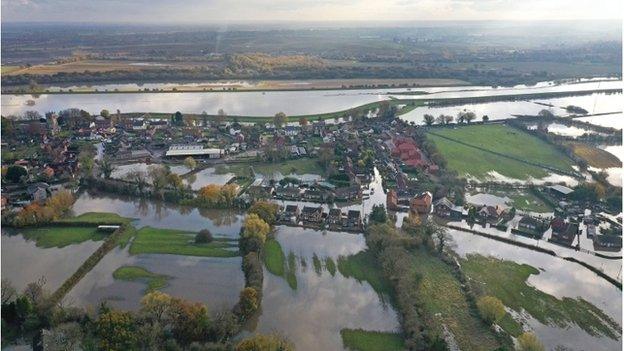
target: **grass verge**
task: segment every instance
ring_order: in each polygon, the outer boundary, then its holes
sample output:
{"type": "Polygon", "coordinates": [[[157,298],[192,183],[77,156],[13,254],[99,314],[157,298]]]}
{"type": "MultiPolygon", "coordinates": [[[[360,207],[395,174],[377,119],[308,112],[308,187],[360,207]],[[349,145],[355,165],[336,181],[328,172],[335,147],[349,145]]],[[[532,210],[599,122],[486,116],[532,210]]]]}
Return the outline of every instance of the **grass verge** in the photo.
{"type": "Polygon", "coordinates": [[[141,267],[137,266],[123,266],[113,271],[113,277],[118,280],[131,281],[143,281],[147,283],[147,288],[145,292],[146,293],[163,288],[168,284],[169,277],[165,275],[156,274],[149,271],[141,267]]]}
{"type": "Polygon", "coordinates": [[[205,244],[194,244],[195,233],[170,229],[164,229],[148,227],[143,227],[136,232],[136,238],[131,244],[130,249],[130,253],[134,255],[139,254],[168,254],[194,256],[215,257],[231,257],[238,256],[239,252],[231,249],[236,247],[236,241],[231,239],[221,238],[215,238],[211,243],[205,244]]]}
{"type": "Polygon", "coordinates": [[[343,342],[344,347],[349,350],[356,351],[385,351],[404,350],[405,348],[404,341],[400,334],[388,332],[368,331],[360,329],[342,329],[340,332],[343,342]]]}
{"type": "Polygon", "coordinates": [[[438,258],[422,250],[415,250],[412,255],[414,274],[418,274],[421,278],[418,286],[413,288],[418,289],[419,302],[422,307],[425,324],[428,325],[440,335],[443,335],[443,325],[448,328],[461,350],[496,350],[500,345],[493,333],[470,306],[468,301],[462,290],[460,282],[452,272],[450,267],[438,258]]]}
{"type": "Polygon", "coordinates": [[[366,250],[347,257],[341,256],[338,260],[337,268],[340,273],[347,278],[353,278],[360,282],[367,281],[378,294],[390,296],[392,292],[392,286],[384,277],[382,272],[374,256],[370,251],[366,250]]]}
{"type": "Polygon", "coordinates": [[[596,337],[604,336],[614,339],[621,337],[621,327],[600,309],[583,299],[566,297],[559,299],[543,292],[527,284],[527,280],[531,274],[539,274],[539,270],[531,266],[479,255],[468,255],[466,259],[462,259],[462,267],[469,278],[475,292],[480,295],[490,295],[499,298],[505,306],[517,312],[525,311],[543,324],[565,328],[575,324],[589,334],[596,337]]]}
{"type": "Polygon", "coordinates": [[[98,231],[96,227],[72,226],[67,226],[51,226],[37,227],[25,229],[21,232],[26,239],[35,241],[37,247],[48,248],[56,247],[59,248],[74,244],[78,244],[89,240],[98,241],[105,239],[107,234],[98,231]]]}

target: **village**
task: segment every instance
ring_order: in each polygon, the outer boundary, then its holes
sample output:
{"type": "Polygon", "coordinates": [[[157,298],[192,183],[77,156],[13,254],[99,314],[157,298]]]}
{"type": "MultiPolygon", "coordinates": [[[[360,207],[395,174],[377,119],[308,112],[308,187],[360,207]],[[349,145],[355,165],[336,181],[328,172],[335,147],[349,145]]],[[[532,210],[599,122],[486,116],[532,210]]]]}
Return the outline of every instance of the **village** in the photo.
{"type": "MultiPolygon", "coordinates": [[[[42,202],[57,190],[64,188],[77,189],[86,175],[96,174],[110,184],[133,181],[127,173],[124,179],[109,179],[113,170],[137,164],[175,166],[191,163],[193,167],[178,175],[186,180],[204,169],[224,166],[237,167],[226,183],[236,187],[236,205],[245,207],[258,200],[289,202],[280,208],[279,223],[313,228],[363,232],[370,209],[348,207],[344,212],[341,207],[373,202],[373,196],[391,214],[434,216],[443,223],[463,221],[538,240],[544,239],[562,246],[593,251],[621,251],[621,218],[614,219],[605,214],[606,206],[599,202],[578,201],[569,197],[575,190],[556,183],[532,186],[530,190],[552,206],[552,215],[537,214],[501,204],[467,203],[464,194],[471,185],[445,167],[446,161],[428,140],[422,128],[395,118],[396,106],[386,105],[329,120],[308,121],[305,117],[293,122],[280,112],[267,123],[242,123],[220,112],[220,119],[182,115],[179,111],[168,118],[156,118],[147,114],[132,117],[103,110],[97,117],[75,108],[24,120],[3,119],[3,130],[12,132],[3,141],[3,162],[3,183],[2,206],[4,215],[9,215],[32,202],[42,202]],[[375,175],[379,171],[382,184],[376,197],[369,186],[375,175]],[[287,167],[295,162],[309,174],[297,174],[287,167]],[[283,163],[275,172],[255,172],[260,168],[270,168],[283,163]]],[[[163,188],[178,187],[182,198],[193,198],[206,183],[193,188],[183,184],[165,184],[163,188]]],[[[135,181],[151,176],[145,172],[132,171],[135,181]]]]}

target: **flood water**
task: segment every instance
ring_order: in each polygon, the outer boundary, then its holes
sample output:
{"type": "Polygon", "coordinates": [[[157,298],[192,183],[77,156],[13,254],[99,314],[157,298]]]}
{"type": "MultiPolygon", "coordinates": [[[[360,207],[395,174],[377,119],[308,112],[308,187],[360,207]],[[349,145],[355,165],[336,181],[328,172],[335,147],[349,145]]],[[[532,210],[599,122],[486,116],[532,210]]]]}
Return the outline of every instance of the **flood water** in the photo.
{"type": "MultiPolygon", "coordinates": [[[[230,115],[261,116],[271,116],[280,111],[290,115],[299,115],[332,112],[346,109],[372,102],[389,99],[393,95],[388,93],[405,92],[411,90],[416,90],[431,93],[426,95],[395,95],[396,98],[412,98],[416,99],[468,97],[569,91],[586,91],[596,89],[622,88],[622,81],[608,81],[557,85],[541,84],[531,87],[496,88],[476,86],[386,89],[304,91],[230,92],[145,93],[75,94],[8,95],[2,93],[1,104],[3,115],[20,115],[29,110],[35,110],[43,114],[49,111],[57,111],[72,107],[80,108],[97,115],[102,109],[114,111],[118,109],[122,112],[156,112],[171,113],[178,111],[185,113],[200,113],[204,111],[215,115],[220,108],[230,115]],[[36,101],[34,106],[27,105],[28,100],[36,101]]],[[[485,113],[495,118],[500,114],[495,112],[485,113]]],[[[419,114],[428,113],[419,108],[419,114]]],[[[484,111],[478,111],[480,116],[484,111]]]]}
{"type": "Polygon", "coordinates": [[[59,288],[66,279],[70,277],[87,258],[100,246],[102,242],[88,241],[79,244],[69,245],[62,248],[38,248],[35,241],[27,240],[18,232],[10,236],[3,227],[1,238],[2,255],[1,262],[1,268],[2,278],[9,280],[14,287],[20,292],[30,283],[35,282],[43,278],[45,282],[44,288],[51,292],[59,288]]]}
{"type": "Polygon", "coordinates": [[[174,205],[158,201],[139,199],[124,196],[105,194],[100,194],[93,192],[83,192],[78,198],[73,208],[73,212],[77,215],[87,212],[113,212],[125,217],[137,219],[134,223],[136,227],[150,226],[160,228],[170,228],[183,230],[196,231],[207,229],[215,235],[233,238],[238,238],[243,219],[243,213],[237,210],[213,209],[200,209],[174,205]]]}
{"type": "MultiPolygon", "coordinates": [[[[528,280],[528,284],[546,293],[559,298],[566,297],[575,298],[580,297],[595,305],[621,325],[622,321],[622,304],[621,291],[605,280],[598,277],[592,272],[574,263],[552,256],[485,238],[465,232],[449,229],[449,235],[452,241],[450,247],[462,257],[475,253],[530,265],[540,270],[539,275],[531,275],[528,280]]],[[[570,326],[566,329],[544,325],[535,319],[528,321],[531,327],[549,351],[559,345],[563,346],[568,350],[619,350],[622,346],[622,340],[615,340],[605,337],[599,338],[591,336],[575,325],[570,326]]]]}
{"type": "Polygon", "coordinates": [[[263,290],[262,313],[254,330],[260,332],[278,331],[295,343],[297,350],[343,350],[340,330],[344,328],[361,328],[365,330],[386,331],[399,331],[399,325],[397,313],[368,283],[345,277],[337,270],[333,276],[325,267],[319,272],[314,269],[312,261],[315,254],[323,263],[328,257],[337,262],[339,257],[358,253],[366,248],[364,237],[360,234],[315,231],[301,228],[277,227],[276,239],[280,242],[286,257],[292,252],[297,258],[295,272],[297,287],[293,290],[284,278],[273,275],[265,269],[265,276],[263,290]],[[304,267],[301,263],[302,259],[307,262],[304,267]]]}
{"type": "MultiPolygon", "coordinates": [[[[529,100],[515,101],[504,101],[469,104],[462,104],[454,106],[427,106],[419,107],[401,116],[401,118],[407,121],[413,121],[419,124],[424,124],[423,114],[430,114],[437,117],[441,114],[454,116],[463,111],[473,111],[477,116],[477,120],[480,121],[483,115],[487,115],[490,120],[496,120],[512,118],[516,115],[537,115],[540,111],[544,109],[548,110],[557,116],[566,116],[571,114],[561,107],[572,105],[578,106],[587,110],[590,114],[597,113],[618,112],[622,112],[622,94],[613,94],[595,93],[589,95],[550,99],[529,100]],[[546,104],[553,105],[553,107],[541,105],[546,104]]],[[[589,118],[593,117],[584,117],[578,119],[589,118]]]]}

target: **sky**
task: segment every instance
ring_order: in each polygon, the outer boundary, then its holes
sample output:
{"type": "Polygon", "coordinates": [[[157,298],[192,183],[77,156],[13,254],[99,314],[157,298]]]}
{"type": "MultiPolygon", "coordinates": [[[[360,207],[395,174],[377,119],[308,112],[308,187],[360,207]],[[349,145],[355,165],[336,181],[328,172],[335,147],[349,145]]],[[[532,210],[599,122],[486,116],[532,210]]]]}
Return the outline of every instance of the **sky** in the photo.
{"type": "Polygon", "coordinates": [[[624,8],[622,0],[275,0],[271,1],[251,0],[1,0],[2,20],[9,22],[51,21],[58,22],[90,22],[105,23],[128,22],[157,24],[161,23],[204,24],[224,22],[267,21],[358,21],[479,20],[574,20],[621,19],[624,8]]]}

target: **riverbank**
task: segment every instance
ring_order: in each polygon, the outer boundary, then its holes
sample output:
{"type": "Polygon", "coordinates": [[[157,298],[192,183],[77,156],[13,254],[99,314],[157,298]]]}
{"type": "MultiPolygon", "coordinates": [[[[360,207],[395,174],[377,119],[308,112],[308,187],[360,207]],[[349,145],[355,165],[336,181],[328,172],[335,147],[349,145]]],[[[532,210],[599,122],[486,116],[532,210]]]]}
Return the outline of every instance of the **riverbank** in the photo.
{"type": "Polygon", "coordinates": [[[37,90],[24,86],[14,86],[2,91],[3,94],[75,94],[140,93],[151,92],[155,93],[234,92],[290,91],[327,90],[353,90],[395,88],[417,88],[470,86],[470,82],[457,79],[431,78],[403,78],[399,79],[385,78],[374,78],[372,79],[328,79],[306,80],[266,80],[248,81],[224,80],[220,81],[165,83],[151,82],[142,82],[137,84],[133,81],[127,82],[114,81],[94,84],[87,82],[78,82],[64,86],[40,86],[37,90]]]}

